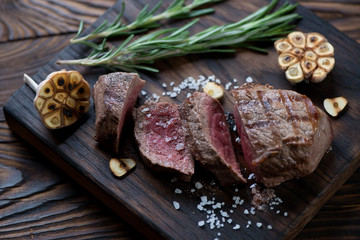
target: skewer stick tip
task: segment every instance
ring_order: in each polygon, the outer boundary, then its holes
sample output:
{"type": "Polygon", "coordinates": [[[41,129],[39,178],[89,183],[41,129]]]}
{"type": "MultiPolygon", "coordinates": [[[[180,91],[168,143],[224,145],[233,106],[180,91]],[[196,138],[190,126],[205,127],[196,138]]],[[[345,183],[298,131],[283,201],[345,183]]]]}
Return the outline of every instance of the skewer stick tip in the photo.
{"type": "Polygon", "coordinates": [[[35,92],[36,92],[38,85],[33,79],[26,74],[24,74],[24,82],[35,92]]]}

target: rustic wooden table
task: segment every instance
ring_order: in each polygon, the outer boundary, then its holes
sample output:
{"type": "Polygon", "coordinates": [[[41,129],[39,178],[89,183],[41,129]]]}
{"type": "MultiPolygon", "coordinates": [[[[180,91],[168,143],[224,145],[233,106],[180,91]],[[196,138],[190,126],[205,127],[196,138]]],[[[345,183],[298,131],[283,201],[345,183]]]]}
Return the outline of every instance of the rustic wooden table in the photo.
{"type": "MultiPolygon", "coordinates": [[[[117,0],[94,0],[64,1],[56,0],[52,1],[40,0],[31,1],[23,0],[2,0],[0,4],[0,186],[0,239],[93,239],[97,238],[122,239],[140,239],[144,238],[114,214],[65,175],[60,172],[42,156],[9,130],[3,114],[2,108],[8,98],[23,84],[22,77],[23,73],[34,74],[68,44],[68,40],[72,37],[77,30],[79,20],[83,19],[87,27],[108,8],[114,4],[117,0]]],[[[354,174],[321,209],[295,239],[360,239],[360,168],[354,174]]],[[[300,3],[312,10],[319,16],[328,21],[341,31],[360,43],[360,0],[339,0],[335,1],[325,0],[318,1],[310,0],[301,0],[300,3]]]]}

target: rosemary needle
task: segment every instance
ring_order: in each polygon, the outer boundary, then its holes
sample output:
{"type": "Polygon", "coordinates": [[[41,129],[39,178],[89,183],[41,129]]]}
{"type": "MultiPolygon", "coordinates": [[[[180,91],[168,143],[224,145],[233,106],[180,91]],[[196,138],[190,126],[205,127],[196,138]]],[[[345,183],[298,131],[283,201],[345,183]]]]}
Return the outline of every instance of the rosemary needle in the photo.
{"type": "MultiPolygon", "coordinates": [[[[170,57],[179,56],[196,53],[215,52],[233,52],[234,50],[227,47],[243,47],[263,52],[267,51],[256,46],[254,42],[263,41],[271,41],[289,32],[296,26],[290,23],[301,17],[296,13],[292,13],[296,8],[297,4],[286,3],[274,12],[270,13],[276,5],[279,0],[273,0],[270,4],[262,8],[245,18],[237,22],[218,26],[213,26],[193,35],[187,30],[199,20],[197,19],[179,28],[163,29],[146,34],[134,40],[131,34],[121,45],[112,47],[109,51],[99,51],[94,49],[90,55],[84,59],[66,60],[59,60],[57,64],[73,64],[105,67],[111,70],[133,71],[140,70],[144,70],[157,72],[158,70],[148,66],[157,60],[170,57]]],[[[106,38],[101,45],[104,50],[106,38]]]]}
{"type": "Polygon", "coordinates": [[[69,41],[72,43],[81,43],[92,47],[95,46],[87,41],[96,38],[104,38],[122,35],[129,35],[145,31],[149,29],[160,27],[159,21],[164,19],[177,18],[186,18],[195,17],[214,12],[214,9],[210,8],[195,10],[193,10],[206,4],[224,1],[222,0],[193,0],[193,2],[185,6],[185,0],[174,0],[166,10],[156,15],[153,14],[159,9],[163,2],[164,1],[159,1],[157,5],[153,9],[149,9],[147,4],[140,12],[135,20],[131,23],[127,25],[123,24],[121,20],[125,10],[125,2],[122,2],[122,7],[120,12],[114,22],[110,23],[105,21],[92,32],[83,37],[79,37],[83,30],[83,21],[80,22],[79,28],[77,34],[69,41]]]}

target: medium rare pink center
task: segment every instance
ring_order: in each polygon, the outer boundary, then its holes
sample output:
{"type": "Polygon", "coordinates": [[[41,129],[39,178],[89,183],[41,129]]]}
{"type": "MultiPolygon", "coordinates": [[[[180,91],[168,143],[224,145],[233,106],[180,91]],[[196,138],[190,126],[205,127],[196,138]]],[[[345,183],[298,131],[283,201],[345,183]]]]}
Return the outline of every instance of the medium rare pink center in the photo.
{"type": "Polygon", "coordinates": [[[237,161],[232,148],[232,144],[231,139],[229,135],[229,131],[223,111],[217,104],[209,103],[206,108],[207,108],[208,120],[208,124],[210,131],[211,143],[215,148],[218,152],[221,158],[235,168],[239,169],[237,161]]]}
{"type": "Polygon", "coordinates": [[[185,144],[185,137],[184,137],[180,118],[177,110],[173,109],[167,109],[165,108],[158,111],[150,111],[146,116],[146,121],[144,122],[146,131],[147,149],[151,150],[151,152],[157,155],[157,159],[160,165],[166,166],[171,168],[184,170],[184,166],[188,166],[191,161],[191,157],[190,152],[186,149],[185,144]]]}

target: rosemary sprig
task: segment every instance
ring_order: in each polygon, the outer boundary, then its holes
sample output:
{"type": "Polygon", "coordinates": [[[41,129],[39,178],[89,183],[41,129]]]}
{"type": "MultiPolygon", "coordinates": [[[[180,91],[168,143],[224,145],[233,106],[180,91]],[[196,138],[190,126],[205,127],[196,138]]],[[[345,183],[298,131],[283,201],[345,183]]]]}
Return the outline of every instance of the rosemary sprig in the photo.
{"type": "MultiPolygon", "coordinates": [[[[257,47],[253,42],[273,40],[289,32],[296,26],[290,23],[301,17],[296,13],[292,13],[296,8],[297,4],[292,4],[286,3],[277,10],[271,13],[270,12],[277,5],[278,0],[273,0],[269,5],[262,8],[245,18],[237,22],[218,26],[213,26],[198,33],[190,36],[188,29],[198,21],[197,19],[180,28],[163,29],[149,33],[133,41],[133,35],[130,35],[119,47],[113,47],[107,51],[103,51],[93,50],[89,56],[83,59],[69,60],[61,60],[57,62],[60,64],[74,64],[105,67],[111,70],[133,71],[140,70],[145,70],[157,72],[157,69],[147,66],[157,60],[169,57],[186,55],[195,53],[216,52],[232,52],[236,50],[227,47],[243,47],[263,52],[267,50],[257,47]]],[[[102,49],[104,49],[105,43],[105,39],[102,44],[102,49]]]]}
{"type": "Polygon", "coordinates": [[[164,1],[159,1],[157,5],[152,9],[147,5],[142,9],[135,20],[131,23],[127,25],[122,23],[121,19],[125,10],[125,2],[122,2],[122,7],[121,11],[115,20],[111,24],[106,20],[92,32],[85,36],[79,37],[83,30],[83,21],[80,22],[79,28],[77,34],[69,41],[72,43],[80,43],[94,47],[93,43],[87,41],[96,38],[105,38],[122,35],[129,35],[145,31],[149,29],[160,27],[159,21],[161,20],[173,18],[186,18],[195,17],[214,12],[214,9],[210,8],[195,10],[193,10],[206,4],[224,1],[222,0],[193,0],[193,2],[185,6],[185,0],[174,0],[166,10],[154,16],[154,14],[160,7],[164,1]]]}

